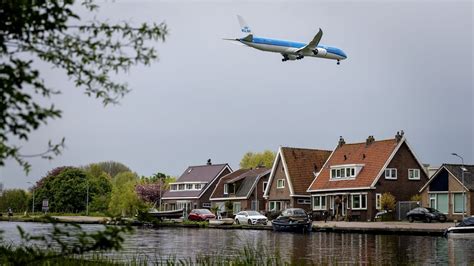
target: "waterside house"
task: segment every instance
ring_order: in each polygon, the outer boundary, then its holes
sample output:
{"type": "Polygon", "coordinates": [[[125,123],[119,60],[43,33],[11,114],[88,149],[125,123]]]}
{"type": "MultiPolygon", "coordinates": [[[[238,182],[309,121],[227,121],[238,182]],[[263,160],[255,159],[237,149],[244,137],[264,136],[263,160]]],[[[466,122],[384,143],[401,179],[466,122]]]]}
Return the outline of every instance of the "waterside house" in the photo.
{"type": "Polygon", "coordinates": [[[426,206],[434,208],[447,215],[449,220],[462,220],[463,204],[464,201],[464,207],[465,215],[468,216],[474,215],[474,165],[443,164],[423,187],[420,191],[422,198],[422,206],[426,206]],[[462,182],[463,171],[464,169],[464,186],[462,182]]]}
{"type": "Polygon", "coordinates": [[[220,178],[232,172],[232,170],[228,164],[212,164],[210,159],[206,165],[193,166],[189,166],[179,178],[175,182],[170,184],[170,190],[165,192],[163,195],[162,201],[164,205],[164,210],[172,210],[184,208],[188,211],[197,208],[211,208],[210,196],[220,178]]]}
{"type": "Polygon", "coordinates": [[[319,172],[331,153],[331,151],[314,149],[297,148],[287,147],[280,147],[276,156],[265,192],[264,198],[268,201],[266,209],[270,211],[280,211],[289,208],[302,208],[309,211],[311,207],[311,202],[310,195],[307,191],[307,189],[318,172],[319,172]]]}
{"type": "Polygon", "coordinates": [[[259,167],[254,169],[240,169],[221,178],[212,193],[210,200],[213,206],[218,206],[221,212],[230,212],[225,208],[226,202],[231,202],[233,207],[232,212],[234,214],[242,210],[253,210],[257,211],[264,210],[265,206],[265,202],[263,196],[265,187],[271,170],[263,167],[259,167]]]}
{"type": "Polygon", "coordinates": [[[388,192],[395,196],[396,201],[409,201],[412,196],[416,195],[428,179],[424,166],[419,161],[410,147],[402,131],[397,133],[394,139],[376,141],[373,136],[369,136],[365,142],[348,144],[341,137],[337,146],[308,189],[312,196],[312,210],[315,215],[321,215],[326,211],[332,216],[339,218],[351,218],[365,221],[373,220],[377,211],[381,209],[381,197],[383,193],[388,192]]]}

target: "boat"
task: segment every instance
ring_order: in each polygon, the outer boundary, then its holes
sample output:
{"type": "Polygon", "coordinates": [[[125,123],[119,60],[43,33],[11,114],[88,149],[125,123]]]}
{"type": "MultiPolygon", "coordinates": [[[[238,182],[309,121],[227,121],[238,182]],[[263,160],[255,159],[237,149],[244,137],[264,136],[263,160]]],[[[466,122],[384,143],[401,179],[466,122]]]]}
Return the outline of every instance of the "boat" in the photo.
{"type": "Polygon", "coordinates": [[[311,232],[312,228],[312,222],[307,213],[303,209],[297,208],[291,208],[283,211],[282,214],[272,221],[272,227],[274,231],[280,231],[301,232],[311,232]]]}
{"type": "Polygon", "coordinates": [[[235,221],[231,218],[222,218],[218,219],[210,219],[209,222],[210,225],[232,225],[234,222],[235,221]]]}
{"type": "Polygon", "coordinates": [[[183,207],[182,209],[174,210],[163,211],[159,211],[155,209],[150,209],[148,212],[148,214],[155,218],[164,219],[164,218],[168,219],[179,218],[183,217],[184,209],[183,207]]]}
{"type": "Polygon", "coordinates": [[[453,234],[465,234],[474,235],[474,217],[467,217],[457,225],[456,226],[447,228],[444,233],[444,236],[448,237],[446,236],[453,234]]]}

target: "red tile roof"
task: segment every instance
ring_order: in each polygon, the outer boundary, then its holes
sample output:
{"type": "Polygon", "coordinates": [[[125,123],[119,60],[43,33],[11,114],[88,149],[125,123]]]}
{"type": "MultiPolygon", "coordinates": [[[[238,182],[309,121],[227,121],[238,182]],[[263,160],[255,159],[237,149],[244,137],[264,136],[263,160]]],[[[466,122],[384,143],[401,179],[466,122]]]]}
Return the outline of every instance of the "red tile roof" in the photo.
{"type": "Polygon", "coordinates": [[[330,155],[331,151],[324,150],[300,148],[286,147],[281,147],[281,152],[287,168],[289,176],[293,189],[293,194],[298,195],[307,195],[307,189],[313,180],[314,178],[314,173],[320,171],[320,170],[330,155]]]}
{"type": "Polygon", "coordinates": [[[374,181],[378,178],[380,172],[398,145],[399,144],[396,139],[375,141],[368,145],[365,143],[343,144],[342,146],[338,146],[334,151],[324,167],[313,182],[308,190],[312,191],[323,190],[334,190],[348,188],[359,188],[370,187],[374,181]],[[330,166],[347,165],[349,164],[363,164],[364,166],[355,179],[330,181],[330,166]]]}

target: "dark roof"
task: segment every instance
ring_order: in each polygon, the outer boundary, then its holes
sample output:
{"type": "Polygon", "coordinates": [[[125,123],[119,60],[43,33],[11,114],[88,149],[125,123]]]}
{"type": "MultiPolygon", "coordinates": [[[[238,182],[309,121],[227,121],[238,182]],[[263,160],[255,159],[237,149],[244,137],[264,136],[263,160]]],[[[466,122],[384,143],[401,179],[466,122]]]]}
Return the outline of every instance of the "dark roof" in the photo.
{"type": "Polygon", "coordinates": [[[211,165],[207,165],[191,166],[187,168],[181,176],[177,179],[176,183],[183,182],[209,182],[213,180],[227,165],[228,164],[215,164],[211,165]]]}
{"type": "Polygon", "coordinates": [[[163,194],[163,198],[176,198],[193,197],[197,197],[210,186],[210,182],[216,178],[218,174],[229,164],[214,164],[212,165],[189,166],[184,172],[177,180],[175,183],[190,182],[203,182],[207,183],[201,190],[193,191],[167,191],[163,194]]]}
{"type": "Polygon", "coordinates": [[[470,165],[452,164],[444,164],[443,163],[442,168],[443,166],[450,172],[461,182],[462,178],[462,172],[461,167],[464,166],[467,170],[468,171],[464,173],[464,184],[470,191],[474,191],[474,165],[470,165]]]}
{"type": "Polygon", "coordinates": [[[378,178],[380,172],[398,145],[399,143],[396,139],[374,141],[367,146],[366,142],[362,143],[344,144],[336,148],[327,162],[325,167],[321,171],[308,190],[322,190],[331,189],[335,190],[345,188],[370,187],[374,181],[378,178]],[[345,165],[347,164],[364,164],[364,167],[355,179],[341,180],[336,182],[330,181],[330,166],[345,165]]]}
{"type": "Polygon", "coordinates": [[[240,169],[221,178],[214,191],[210,198],[221,198],[225,197],[224,194],[224,184],[236,182],[242,180],[242,182],[238,190],[235,194],[235,197],[246,197],[252,188],[255,182],[257,182],[259,178],[269,174],[271,170],[267,168],[257,168],[255,169],[240,169]]]}
{"type": "Polygon", "coordinates": [[[308,194],[307,190],[314,178],[314,173],[319,172],[330,155],[331,151],[315,149],[285,147],[281,147],[281,153],[284,158],[289,175],[290,181],[292,185],[294,194],[299,195],[303,195],[308,194]]]}

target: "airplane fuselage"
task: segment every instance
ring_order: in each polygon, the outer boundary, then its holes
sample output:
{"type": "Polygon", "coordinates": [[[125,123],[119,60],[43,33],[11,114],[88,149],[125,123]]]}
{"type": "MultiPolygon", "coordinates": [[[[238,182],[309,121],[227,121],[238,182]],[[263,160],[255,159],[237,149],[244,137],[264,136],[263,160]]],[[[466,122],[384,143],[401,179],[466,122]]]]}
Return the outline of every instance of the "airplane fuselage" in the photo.
{"type": "Polygon", "coordinates": [[[304,43],[291,41],[266,38],[258,37],[254,36],[251,41],[244,39],[246,38],[237,39],[242,43],[250,47],[263,51],[279,53],[289,60],[299,59],[296,57],[307,56],[316,57],[337,60],[343,60],[347,58],[347,56],[342,50],[338,48],[320,44],[314,49],[310,51],[298,52],[299,49],[304,47],[308,44],[304,43]]]}

